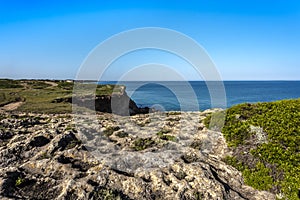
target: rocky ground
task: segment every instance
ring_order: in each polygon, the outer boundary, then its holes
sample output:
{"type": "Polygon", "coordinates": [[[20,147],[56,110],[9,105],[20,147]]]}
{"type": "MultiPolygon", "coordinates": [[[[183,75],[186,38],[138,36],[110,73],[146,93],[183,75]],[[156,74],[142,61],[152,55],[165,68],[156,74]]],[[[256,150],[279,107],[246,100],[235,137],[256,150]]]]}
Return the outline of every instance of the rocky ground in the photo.
{"type": "Polygon", "coordinates": [[[205,116],[212,111],[204,112],[180,113],[175,112],[146,114],[127,117],[104,113],[99,113],[95,116],[72,114],[28,114],[17,112],[1,112],[0,120],[0,199],[7,199],[147,199],[251,199],[275,199],[274,195],[264,191],[258,191],[245,185],[240,172],[234,168],[225,164],[222,159],[230,153],[221,132],[208,130],[203,123],[205,116]]]}

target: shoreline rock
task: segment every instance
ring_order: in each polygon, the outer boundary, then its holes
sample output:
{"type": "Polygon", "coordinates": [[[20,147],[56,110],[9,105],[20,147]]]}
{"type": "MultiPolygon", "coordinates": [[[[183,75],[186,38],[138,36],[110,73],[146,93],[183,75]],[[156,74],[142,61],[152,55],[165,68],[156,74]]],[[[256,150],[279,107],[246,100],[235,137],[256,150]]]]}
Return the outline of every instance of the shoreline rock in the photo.
{"type": "Polygon", "coordinates": [[[155,113],[126,116],[121,116],[108,113],[97,113],[98,124],[91,124],[84,118],[75,120],[73,114],[47,114],[1,113],[0,118],[1,125],[0,134],[0,197],[8,199],[24,198],[29,199],[181,199],[275,199],[273,194],[263,191],[259,191],[245,185],[241,173],[223,162],[222,158],[230,153],[221,133],[208,130],[202,122],[208,112],[155,113]],[[110,152],[102,153],[100,157],[96,157],[92,150],[87,147],[88,143],[80,138],[85,130],[90,133],[88,142],[97,142],[96,138],[100,136],[102,145],[107,149],[114,149],[115,157],[111,157],[110,152]],[[172,151],[164,151],[173,149],[177,150],[177,154],[172,151]],[[148,132],[153,129],[153,133],[148,132]]]}

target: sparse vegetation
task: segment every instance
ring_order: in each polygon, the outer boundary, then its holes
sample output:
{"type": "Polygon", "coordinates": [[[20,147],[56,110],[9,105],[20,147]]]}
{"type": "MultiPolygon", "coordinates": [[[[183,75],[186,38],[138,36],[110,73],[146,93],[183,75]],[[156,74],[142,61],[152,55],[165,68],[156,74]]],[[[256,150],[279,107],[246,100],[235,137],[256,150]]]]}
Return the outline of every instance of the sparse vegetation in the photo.
{"type": "Polygon", "coordinates": [[[47,152],[43,152],[40,156],[39,158],[40,160],[47,159],[51,158],[51,157],[47,152]]]}
{"type": "Polygon", "coordinates": [[[204,142],[198,139],[196,140],[194,140],[190,145],[191,148],[198,150],[200,150],[202,146],[203,143],[204,142]]]}
{"type": "Polygon", "coordinates": [[[26,81],[26,83],[30,88],[35,89],[44,89],[51,86],[51,85],[43,81],[38,81],[33,80],[29,81],[26,81]]]}
{"type": "Polygon", "coordinates": [[[19,88],[23,88],[23,86],[21,85],[19,81],[7,79],[0,79],[0,89],[4,89],[19,88]]]}
{"type": "Polygon", "coordinates": [[[73,139],[75,140],[71,140],[69,144],[68,142],[68,146],[67,144],[66,149],[71,149],[77,146],[78,145],[82,144],[82,141],[81,141],[77,139],[73,139]]]}
{"type": "Polygon", "coordinates": [[[181,115],[181,112],[177,111],[169,111],[171,112],[167,112],[167,116],[177,115],[181,115]]]}
{"type": "Polygon", "coordinates": [[[202,196],[203,196],[201,193],[197,192],[196,191],[193,195],[195,200],[202,200],[202,196]]]}
{"type": "Polygon", "coordinates": [[[162,134],[163,133],[159,132],[157,134],[160,139],[163,140],[176,142],[177,140],[177,138],[175,136],[162,134]]]}
{"type": "Polygon", "coordinates": [[[155,145],[155,141],[151,138],[139,138],[135,140],[132,147],[135,151],[141,151],[151,147],[155,145]]]}
{"type": "Polygon", "coordinates": [[[6,105],[10,103],[21,101],[25,101],[25,98],[20,96],[18,92],[11,92],[11,89],[7,90],[6,88],[5,90],[3,89],[1,90],[0,88],[0,106],[2,106],[6,105]]]}
{"type": "Polygon", "coordinates": [[[125,131],[121,131],[117,133],[116,134],[117,137],[122,138],[128,137],[128,133],[124,132],[125,131]]]}
{"type": "Polygon", "coordinates": [[[90,194],[89,199],[93,199],[110,200],[130,200],[130,198],[125,195],[120,191],[109,188],[101,187],[98,188],[98,189],[94,191],[90,194]]]}
{"type": "Polygon", "coordinates": [[[107,127],[103,132],[105,136],[109,137],[110,136],[116,131],[120,130],[120,128],[116,126],[117,127],[107,127]]]}
{"type": "Polygon", "coordinates": [[[171,130],[170,130],[166,130],[164,129],[155,134],[162,140],[171,141],[176,142],[177,140],[178,139],[174,136],[168,134],[166,134],[171,132],[171,130]]]}
{"type": "Polygon", "coordinates": [[[76,93],[81,96],[90,95],[95,92],[95,95],[99,96],[106,95],[110,95],[114,93],[118,93],[121,92],[124,86],[120,85],[110,85],[112,84],[101,85],[93,83],[84,84],[80,83],[75,83],[75,86],[73,83],[73,86],[64,87],[62,88],[67,88],[72,91],[74,86],[74,89],[76,89],[76,93]],[[72,87],[72,90],[71,89],[72,87]]]}
{"type": "Polygon", "coordinates": [[[16,188],[17,187],[21,185],[25,182],[25,179],[24,179],[20,177],[18,177],[15,183],[16,188]]]}
{"type": "Polygon", "coordinates": [[[170,135],[164,135],[160,136],[160,139],[168,141],[171,141],[176,142],[177,140],[178,139],[174,136],[170,135]]]}
{"type": "Polygon", "coordinates": [[[59,88],[61,88],[65,90],[73,90],[74,84],[73,82],[61,81],[60,81],[57,83],[59,88]]]}
{"type": "Polygon", "coordinates": [[[77,132],[76,128],[74,124],[68,124],[66,128],[65,127],[65,131],[68,131],[77,132]]]}

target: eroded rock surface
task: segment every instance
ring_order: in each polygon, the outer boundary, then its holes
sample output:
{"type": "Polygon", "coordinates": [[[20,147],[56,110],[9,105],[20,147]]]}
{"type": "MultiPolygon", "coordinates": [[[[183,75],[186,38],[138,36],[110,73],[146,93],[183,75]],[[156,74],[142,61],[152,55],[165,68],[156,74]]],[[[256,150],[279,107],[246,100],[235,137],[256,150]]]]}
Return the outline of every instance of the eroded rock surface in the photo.
{"type": "Polygon", "coordinates": [[[207,130],[202,121],[210,111],[205,112],[179,113],[172,112],[166,113],[157,113],[124,117],[101,113],[97,115],[97,123],[90,121],[88,117],[77,118],[71,115],[53,115],[13,113],[1,113],[0,121],[0,199],[143,199],[251,199],[275,199],[273,195],[264,191],[258,191],[245,185],[240,172],[223,162],[222,158],[229,153],[225,141],[221,133],[207,130]]]}

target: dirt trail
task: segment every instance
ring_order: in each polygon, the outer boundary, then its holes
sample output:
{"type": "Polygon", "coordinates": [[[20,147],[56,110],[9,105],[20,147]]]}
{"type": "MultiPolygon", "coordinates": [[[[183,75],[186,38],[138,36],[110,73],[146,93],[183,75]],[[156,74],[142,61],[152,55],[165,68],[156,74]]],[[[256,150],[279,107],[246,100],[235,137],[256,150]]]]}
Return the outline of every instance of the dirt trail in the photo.
{"type": "Polygon", "coordinates": [[[53,82],[47,81],[45,81],[45,83],[50,85],[54,87],[58,86],[58,84],[53,82]]]}
{"type": "Polygon", "coordinates": [[[10,103],[2,107],[0,107],[0,111],[11,111],[15,110],[25,102],[12,102],[14,103],[10,103]]]}

